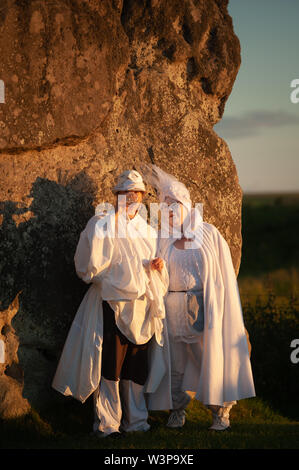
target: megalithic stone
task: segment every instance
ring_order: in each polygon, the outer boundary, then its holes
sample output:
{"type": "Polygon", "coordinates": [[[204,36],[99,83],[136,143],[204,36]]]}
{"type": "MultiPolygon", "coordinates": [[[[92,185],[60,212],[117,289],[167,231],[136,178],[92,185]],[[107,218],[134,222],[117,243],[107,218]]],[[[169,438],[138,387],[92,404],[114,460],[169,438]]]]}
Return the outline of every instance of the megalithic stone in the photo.
{"type": "MultiPolygon", "coordinates": [[[[218,228],[229,244],[236,273],[238,273],[241,257],[241,212],[242,194],[235,165],[227,145],[212,128],[221,118],[240,66],[240,45],[227,10],[227,0],[145,0],[139,1],[125,0],[21,1],[7,0],[0,11],[0,76],[5,84],[5,105],[0,105],[0,207],[1,219],[0,255],[2,270],[1,310],[7,311],[18,293],[21,304],[12,321],[18,343],[17,354],[18,363],[24,372],[23,395],[30,403],[38,406],[54,397],[50,384],[67,332],[85,289],[74,273],[73,256],[80,232],[98,203],[115,201],[110,190],[118,174],[141,161],[153,162],[176,176],[188,186],[194,203],[203,203],[203,218],[218,228]]],[[[4,340],[8,346],[13,337],[4,331],[4,340]]],[[[144,202],[157,201],[152,192],[144,202]]],[[[5,382],[18,381],[10,375],[5,382]]]]}

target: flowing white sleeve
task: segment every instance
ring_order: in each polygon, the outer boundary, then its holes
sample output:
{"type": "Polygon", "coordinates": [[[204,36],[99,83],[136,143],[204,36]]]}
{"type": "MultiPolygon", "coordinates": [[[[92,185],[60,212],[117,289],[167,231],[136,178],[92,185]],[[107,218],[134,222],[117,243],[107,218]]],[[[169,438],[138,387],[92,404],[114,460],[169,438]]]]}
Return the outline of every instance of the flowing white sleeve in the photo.
{"type": "Polygon", "coordinates": [[[224,238],[217,229],[215,234],[217,239],[216,245],[219,257],[219,261],[225,289],[224,292],[224,325],[232,338],[234,335],[234,340],[237,344],[240,340],[240,338],[245,332],[246,344],[249,353],[251,348],[247,331],[244,324],[243,313],[240,295],[237,278],[234,267],[229,246],[224,238]]]}
{"type": "MultiPolygon", "coordinates": [[[[148,260],[144,266],[148,277],[147,292],[148,297],[152,300],[151,311],[152,315],[154,319],[155,325],[155,334],[157,342],[161,347],[164,342],[164,326],[165,312],[164,297],[168,290],[169,282],[169,278],[166,264],[163,259],[163,267],[161,273],[158,270],[150,268],[150,260],[148,260]]],[[[157,257],[158,252],[156,247],[156,251],[155,255],[153,259],[157,257]]]]}
{"type": "Polygon", "coordinates": [[[86,283],[95,282],[95,283],[100,282],[101,274],[110,267],[113,251],[113,238],[105,234],[104,229],[102,225],[97,224],[101,217],[99,216],[93,216],[88,222],[86,227],[81,234],[76,250],[74,258],[75,266],[77,275],[86,283]]]}
{"type": "Polygon", "coordinates": [[[251,345],[249,335],[244,322],[242,305],[238,283],[237,277],[235,271],[231,255],[231,252],[228,244],[224,238],[217,229],[218,244],[217,244],[222,275],[225,283],[226,289],[225,293],[226,307],[228,309],[231,307],[227,306],[227,301],[236,306],[238,306],[239,315],[238,316],[240,324],[240,328],[244,327],[249,355],[251,354],[251,345]],[[227,287],[229,284],[231,287],[229,290],[227,287]]]}
{"type": "MultiPolygon", "coordinates": [[[[250,360],[250,354],[251,348],[247,331],[244,324],[243,314],[238,284],[229,246],[225,239],[218,230],[217,236],[218,242],[219,259],[224,285],[224,304],[223,327],[223,347],[225,358],[224,370],[225,386],[227,390],[231,390],[231,383],[238,383],[237,391],[239,395],[232,399],[246,398],[255,396],[255,391],[250,360]]],[[[230,397],[227,401],[232,401],[230,397]]]]}

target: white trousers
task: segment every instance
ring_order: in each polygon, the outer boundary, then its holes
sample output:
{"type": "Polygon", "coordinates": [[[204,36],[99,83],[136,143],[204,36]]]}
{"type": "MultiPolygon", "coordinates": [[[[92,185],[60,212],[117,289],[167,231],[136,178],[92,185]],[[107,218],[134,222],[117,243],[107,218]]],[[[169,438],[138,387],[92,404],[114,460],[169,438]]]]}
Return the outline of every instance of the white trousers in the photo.
{"type": "MultiPolygon", "coordinates": [[[[182,390],[182,384],[187,362],[189,360],[195,361],[200,370],[200,359],[202,351],[202,337],[199,337],[199,341],[192,343],[176,342],[172,336],[169,337],[171,364],[171,389],[173,404],[173,410],[184,410],[190,401],[190,397],[186,392],[182,390]]],[[[225,408],[228,413],[234,404],[236,404],[236,400],[231,402],[225,402],[223,407],[216,405],[204,405],[209,409],[215,412],[225,408]]]]}
{"type": "Polygon", "coordinates": [[[150,427],[147,421],[148,413],[144,396],[144,386],[135,383],[130,380],[122,380],[114,381],[108,380],[102,377],[99,386],[93,395],[94,405],[94,419],[93,430],[96,431],[98,430],[108,434],[122,430],[126,432],[135,431],[147,431],[150,427]]]}

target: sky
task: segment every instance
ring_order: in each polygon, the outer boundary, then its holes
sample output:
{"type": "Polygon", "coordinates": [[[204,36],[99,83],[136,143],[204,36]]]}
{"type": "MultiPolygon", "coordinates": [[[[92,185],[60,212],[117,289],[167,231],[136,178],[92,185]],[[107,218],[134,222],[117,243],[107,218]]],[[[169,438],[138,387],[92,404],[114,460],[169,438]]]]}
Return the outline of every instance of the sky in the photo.
{"type": "Polygon", "coordinates": [[[234,30],[240,41],[242,62],[231,94],[227,102],[222,120],[213,128],[227,142],[238,171],[240,185],[244,193],[257,192],[262,193],[299,191],[299,0],[230,0],[228,9],[233,20],[234,30]],[[298,103],[291,103],[291,92],[298,98],[298,103]],[[291,82],[298,78],[298,85],[291,89],[291,82]]]}

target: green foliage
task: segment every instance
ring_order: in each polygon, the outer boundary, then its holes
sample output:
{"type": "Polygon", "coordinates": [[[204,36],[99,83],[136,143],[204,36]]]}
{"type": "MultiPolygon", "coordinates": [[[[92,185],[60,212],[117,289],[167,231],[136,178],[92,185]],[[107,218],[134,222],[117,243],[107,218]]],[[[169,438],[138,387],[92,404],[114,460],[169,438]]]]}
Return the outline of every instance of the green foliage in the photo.
{"type": "Polygon", "coordinates": [[[257,396],[262,397],[270,402],[277,409],[283,413],[294,418],[299,417],[299,364],[292,364],[290,356],[293,349],[290,346],[292,340],[299,337],[299,310],[298,299],[290,296],[288,305],[278,306],[275,294],[271,293],[265,303],[258,297],[255,305],[248,303],[243,306],[244,321],[249,333],[252,346],[252,353],[251,360],[257,396]]]}
{"type": "Polygon", "coordinates": [[[243,238],[242,255],[242,262],[240,268],[240,276],[247,275],[255,275],[259,276],[262,273],[283,268],[299,267],[299,248],[298,241],[299,219],[299,198],[297,204],[293,203],[289,205],[286,203],[281,205],[261,204],[257,206],[247,203],[243,205],[242,212],[242,234],[243,238]]]}
{"type": "Polygon", "coordinates": [[[290,345],[292,340],[299,337],[299,248],[298,244],[299,214],[299,198],[297,194],[291,195],[276,195],[244,196],[242,216],[242,231],[243,237],[242,260],[238,281],[243,309],[245,325],[248,330],[252,347],[252,355],[251,359],[257,395],[268,401],[279,410],[288,416],[299,417],[299,364],[293,364],[290,359],[291,349],[290,345]]]}

